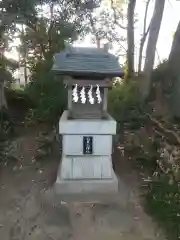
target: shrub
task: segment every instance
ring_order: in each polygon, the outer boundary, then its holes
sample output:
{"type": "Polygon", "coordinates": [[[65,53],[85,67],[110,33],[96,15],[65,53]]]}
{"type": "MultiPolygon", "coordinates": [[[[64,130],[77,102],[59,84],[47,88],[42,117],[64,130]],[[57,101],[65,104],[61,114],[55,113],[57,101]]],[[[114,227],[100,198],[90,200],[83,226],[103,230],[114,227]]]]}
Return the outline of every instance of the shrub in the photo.
{"type": "Polygon", "coordinates": [[[28,110],[28,109],[33,107],[33,103],[26,92],[22,89],[9,89],[11,88],[5,90],[5,92],[8,105],[8,111],[11,118],[15,124],[18,124],[24,122],[24,119],[28,110]]]}
{"type": "Polygon", "coordinates": [[[165,230],[169,239],[175,240],[180,238],[180,205],[180,191],[179,184],[175,182],[171,182],[169,176],[164,174],[159,176],[150,183],[148,188],[148,192],[146,196],[146,207],[149,212],[155,217],[165,230]]]}
{"type": "Polygon", "coordinates": [[[168,98],[170,95],[172,91],[172,77],[169,68],[168,62],[169,61],[165,60],[161,63],[153,70],[152,75],[152,85],[151,92],[149,98],[153,100],[156,96],[156,91],[158,87],[161,88],[163,94],[163,98],[164,97],[168,98]]]}
{"type": "Polygon", "coordinates": [[[7,156],[8,150],[7,150],[9,145],[8,141],[7,141],[9,137],[10,137],[13,132],[14,134],[14,126],[12,122],[8,113],[7,109],[3,108],[2,108],[0,112],[0,165],[3,162],[7,161],[7,156]]]}
{"type": "Polygon", "coordinates": [[[36,120],[43,122],[54,123],[56,123],[60,114],[62,113],[66,106],[66,98],[67,96],[65,88],[63,84],[62,77],[55,77],[53,74],[50,70],[49,66],[46,65],[46,63],[42,63],[42,65],[38,66],[35,70],[35,71],[32,75],[30,84],[25,88],[25,91],[28,95],[32,101],[35,107],[30,110],[32,112],[29,115],[33,116],[36,120]]]}
{"type": "Polygon", "coordinates": [[[109,111],[112,115],[117,121],[119,123],[123,123],[127,122],[131,123],[131,127],[137,127],[136,125],[140,126],[139,125],[139,124],[140,119],[142,124],[142,117],[144,117],[141,112],[141,106],[139,98],[138,89],[136,82],[132,82],[130,83],[123,83],[113,87],[111,91],[109,91],[108,101],[108,105],[109,111]],[[137,122],[138,120],[138,124],[136,124],[137,122]]]}
{"type": "Polygon", "coordinates": [[[21,108],[22,106],[22,105],[27,108],[32,107],[33,105],[33,104],[30,97],[28,95],[24,90],[24,89],[21,88],[17,89],[15,89],[9,88],[5,90],[6,98],[9,106],[15,106],[21,108]]]}
{"type": "Polygon", "coordinates": [[[0,165],[3,160],[4,160],[5,155],[6,141],[5,143],[4,138],[3,140],[1,136],[0,139],[0,165]]]}
{"type": "Polygon", "coordinates": [[[1,139],[12,133],[13,133],[14,128],[13,123],[6,108],[2,108],[0,111],[0,139],[1,139]]]}

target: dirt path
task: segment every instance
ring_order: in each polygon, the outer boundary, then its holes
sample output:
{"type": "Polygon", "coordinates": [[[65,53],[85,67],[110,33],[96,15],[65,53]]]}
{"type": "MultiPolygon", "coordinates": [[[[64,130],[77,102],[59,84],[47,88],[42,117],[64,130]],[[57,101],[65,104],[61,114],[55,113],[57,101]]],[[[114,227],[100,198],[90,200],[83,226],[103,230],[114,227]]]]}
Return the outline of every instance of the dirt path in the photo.
{"type": "Polygon", "coordinates": [[[142,207],[139,202],[139,192],[138,188],[139,184],[136,174],[124,160],[117,148],[114,154],[113,161],[121,182],[121,189],[119,201],[113,204],[95,203],[72,203],[68,204],[64,202],[48,201],[43,198],[45,192],[52,184],[56,176],[56,172],[60,158],[58,151],[48,161],[34,162],[33,157],[37,149],[36,138],[37,133],[29,133],[25,136],[20,137],[15,141],[19,147],[19,161],[16,165],[12,164],[2,168],[0,186],[0,239],[5,240],[98,240],[149,240],[164,239],[159,232],[159,230],[148,216],[144,212],[142,207]]]}

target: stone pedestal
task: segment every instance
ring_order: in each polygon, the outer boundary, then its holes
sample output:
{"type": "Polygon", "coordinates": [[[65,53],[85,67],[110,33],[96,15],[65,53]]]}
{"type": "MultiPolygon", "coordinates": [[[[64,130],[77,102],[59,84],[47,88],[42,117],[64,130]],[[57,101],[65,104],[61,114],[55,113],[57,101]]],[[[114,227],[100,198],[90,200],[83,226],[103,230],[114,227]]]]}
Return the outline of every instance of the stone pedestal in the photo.
{"type": "Polygon", "coordinates": [[[59,123],[59,130],[62,137],[62,161],[60,165],[55,186],[55,191],[63,197],[72,196],[78,196],[76,197],[86,196],[91,198],[96,195],[104,196],[118,192],[118,181],[113,170],[111,161],[112,147],[112,135],[116,134],[116,122],[109,114],[105,120],[99,119],[78,119],[68,120],[68,111],[64,111],[59,123]],[[84,152],[83,145],[84,137],[92,137],[92,154],[85,154],[84,152]]]}

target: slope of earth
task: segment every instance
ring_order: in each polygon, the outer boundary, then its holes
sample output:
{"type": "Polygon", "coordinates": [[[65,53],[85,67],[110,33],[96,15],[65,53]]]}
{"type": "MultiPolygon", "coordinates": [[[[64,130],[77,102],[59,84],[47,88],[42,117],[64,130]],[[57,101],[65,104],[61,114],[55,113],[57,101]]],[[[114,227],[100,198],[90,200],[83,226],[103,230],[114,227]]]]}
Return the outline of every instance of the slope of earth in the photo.
{"type": "Polygon", "coordinates": [[[7,240],[102,240],[122,240],[157,240],[164,239],[159,229],[145,213],[140,203],[139,194],[139,181],[136,172],[132,169],[128,160],[123,156],[123,152],[116,148],[113,154],[113,163],[122,185],[119,201],[110,204],[104,203],[69,203],[43,199],[44,194],[54,182],[56,177],[56,173],[60,159],[60,148],[58,142],[54,143],[52,155],[44,160],[36,161],[36,157],[39,148],[37,138],[40,127],[26,131],[22,130],[22,134],[14,141],[16,146],[15,153],[19,160],[15,163],[11,163],[1,167],[0,176],[0,239],[7,240]]]}

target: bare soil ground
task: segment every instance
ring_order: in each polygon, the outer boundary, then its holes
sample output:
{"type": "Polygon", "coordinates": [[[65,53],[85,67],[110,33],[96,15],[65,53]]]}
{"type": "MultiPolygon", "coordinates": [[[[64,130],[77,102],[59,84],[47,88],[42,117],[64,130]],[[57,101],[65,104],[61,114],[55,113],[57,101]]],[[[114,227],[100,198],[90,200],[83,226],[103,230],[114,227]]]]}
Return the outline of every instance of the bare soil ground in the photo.
{"type": "Polygon", "coordinates": [[[60,159],[60,148],[58,143],[54,143],[53,152],[49,158],[41,161],[35,161],[34,158],[38,149],[38,144],[36,138],[41,128],[32,129],[26,130],[22,129],[20,136],[15,139],[17,148],[18,162],[9,164],[1,168],[0,175],[0,239],[5,240],[99,240],[149,240],[164,239],[160,230],[152,220],[144,211],[141,202],[140,204],[139,189],[140,183],[138,174],[131,166],[130,160],[124,157],[118,146],[113,153],[113,164],[116,172],[123,185],[118,202],[109,204],[105,203],[67,203],[59,201],[46,201],[43,196],[46,191],[51,187],[56,178],[56,174],[60,159]]]}

